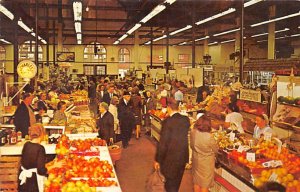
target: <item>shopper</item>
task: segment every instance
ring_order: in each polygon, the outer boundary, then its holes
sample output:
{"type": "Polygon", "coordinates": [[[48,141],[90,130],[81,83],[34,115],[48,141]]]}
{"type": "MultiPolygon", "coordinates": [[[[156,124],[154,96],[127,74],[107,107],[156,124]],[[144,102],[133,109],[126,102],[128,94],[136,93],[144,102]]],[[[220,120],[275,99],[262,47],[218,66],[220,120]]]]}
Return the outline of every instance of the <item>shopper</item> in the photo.
{"type": "Polygon", "coordinates": [[[136,133],[135,131],[136,137],[136,139],[139,139],[141,130],[142,116],[142,101],[141,96],[140,96],[138,87],[134,87],[132,91],[131,101],[132,106],[132,110],[134,114],[135,118],[136,128],[136,133]]]}
{"type": "Polygon", "coordinates": [[[114,130],[115,136],[114,141],[117,142],[121,140],[120,137],[121,132],[120,129],[118,116],[118,112],[117,105],[119,104],[119,100],[118,97],[115,96],[111,99],[111,103],[110,103],[108,111],[113,115],[114,119],[114,130]]]}
{"type": "Polygon", "coordinates": [[[165,86],[163,85],[161,85],[160,90],[159,97],[160,95],[160,102],[163,108],[166,108],[167,106],[167,99],[168,93],[165,86]]]}
{"type": "Polygon", "coordinates": [[[180,90],[182,89],[180,86],[174,94],[174,97],[177,102],[182,102],[183,100],[183,92],[180,90]]]}
{"type": "Polygon", "coordinates": [[[201,107],[205,107],[210,99],[211,99],[211,96],[210,96],[208,91],[207,90],[203,90],[202,93],[202,99],[204,99],[200,102],[199,103],[199,104],[201,107]]]}
{"type": "Polygon", "coordinates": [[[97,86],[97,88],[96,97],[98,106],[103,100],[103,97],[105,92],[105,88],[104,85],[100,84],[97,86]]]}
{"type": "Polygon", "coordinates": [[[146,135],[150,135],[151,125],[150,112],[151,110],[155,110],[156,108],[156,103],[153,97],[152,98],[152,93],[150,91],[146,91],[145,106],[145,123],[146,131],[146,135]]]}
{"type": "Polygon", "coordinates": [[[135,119],[134,115],[131,110],[130,104],[129,104],[131,97],[130,93],[128,91],[124,91],[123,96],[123,97],[120,101],[119,105],[118,106],[118,111],[119,121],[120,125],[122,142],[123,148],[127,148],[130,140],[131,138],[132,131],[135,126],[135,119]]]}
{"type": "Polygon", "coordinates": [[[167,109],[169,116],[162,123],[162,128],[160,134],[160,140],[158,144],[155,158],[154,169],[160,169],[162,173],[166,179],[165,188],[167,192],[178,192],[185,168],[185,166],[188,161],[188,133],[190,125],[189,118],[180,114],[178,110],[178,103],[172,98],[168,98],[168,104],[167,109]]]}
{"type": "Polygon", "coordinates": [[[209,87],[208,86],[204,84],[204,85],[199,87],[197,93],[197,97],[196,102],[199,103],[205,100],[205,98],[203,98],[203,91],[206,91],[207,95],[209,95],[210,91],[209,92],[209,87]]]}
{"type": "Polygon", "coordinates": [[[114,142],[113,139],[115,137],[114,130],[114,118],[113,116],[108,110],[109,107],[107,103],[103,102],[99,105],[100,116],[98,120],[97,121],[97,126],[100,139],[101,138],[105,140],[108,144],[112,144],[114,142]]]}
{"type": "MultiPolygon", "coordinates": [[[[46,155],[44,146],[40,144],[43,141],[45,132],[44,127],[40,124],[33,124],[29,129],[29,135],[30,141],[25,143],[23,147],[21,161],[21,169],[19,177],[20,181],[19,186],[19,191],[26,192],[32,191],[30,192],[43,192],[43,179],[47,174],[47,170],[45,166],[46,162],[46,155]]],[[[59,161],[48,167],[48,169],[52,169],[56,167],[63,167],[63,161],[59,161]]]]}
{"type": "Polygon", "coordinates": [[[269,119],[267,115],[265,114],[261,114],[263,115],[257,115],[255,120],[256,124],[254,128],[254,131],[253,136],[255,139],[259,139],[267,133],[272,133],[272,130],[269,125],[269,119]]]}
{"type": "Polygon", "coordinates": [[[114,85],[110,85],[107,90],[108,91],[104,93],[103,98],[103,102],[105,102],[109,105],[111,103],[111,99],[113,96],[117,96],[114,92],[114,85]]]}
{"type": "Polygon", "coordinates": [[[239,108],[234,104],[232,103],[228,105],[227,114],[225,118],[224,128],[230,128],[232,130],[236,130],[240,133],[244,133],[244,130],[242,126],[243,118],[243,117],[239,112],[239,108]]]}
{"type": "Polygon", "coordinates": [[[34,97],[34,95],[30,93],[23,93],[22,97],[22,101],[21,103],[16,110],[14,115],[14,119],[13,122],[16,128],[16,131],[21,131],[22,133],[22,137],[24,138],[27,134],[28,136],[28,128],[32,125],[36,123],[35,115],[31,106],[32,101],[34,97]]]}
{"type": "Polygon", "coordinates": [[[97,106],[96,93],[96,85],[94,81],[92,79],[89,83],[88,88],[88,92],[89,104],[89,108],[93,114],[94,118],[95,117],[97,116],[97,108],[98,104],[97,106]]]}
{"type": "Polygon", "coordinates": [[[54,124],[64,125],[67,121],[67,117],[65,113],[65,111],[67,107],[66,106],[66,102],[62,101],[59,101],[57,105],[57,109],[54,114],[52,122],[54,124]]]}
{"type": "Polygon", "coordinates": [[[199,117],[195,123],[194,128],[191,133],[191,147],[193,152],[192,155],[192,162],[193,164],[192,169],[192,173],[194,185],[194,192],[208,192],[208,188],[212,186],[214,179],[215,155],[218,149],[218,146],[210,132],[211,132],[211,121],[206,115],[202,115],[204,116],[199,117]]]}
{"type": "Polygon", "coordinates": [[[43,109],[41,110],[44,110],[46,113],[48,109],[48,106],[46,102],[47,96],[47,94],[43,92],[42,92],[38,95],[38,99],[39,99],[37,103],[37,109],[39,110],[43,109]]]}

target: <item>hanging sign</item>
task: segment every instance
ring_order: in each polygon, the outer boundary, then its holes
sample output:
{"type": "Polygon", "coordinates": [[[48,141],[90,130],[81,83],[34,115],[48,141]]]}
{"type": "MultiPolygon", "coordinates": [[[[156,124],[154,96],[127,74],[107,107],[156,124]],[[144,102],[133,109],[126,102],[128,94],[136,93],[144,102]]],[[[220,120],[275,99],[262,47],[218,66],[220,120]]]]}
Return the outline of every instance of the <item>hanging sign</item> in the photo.
{"type": "Polygon", "coordinates": [[[261,93],[260,91],[245,89],[240,89],[240,99],[243,100],[258,102],[261,102],[261,93]]]}
{"type": "Polygon", "coordinates": [[[18,75],[26,80],[28,80],[32,78],[36,75],[37,71],[37,67],[34,63],[33,61],[29,60],[23,60],[18,64],[17,69],[17,71],[18,75]]]}

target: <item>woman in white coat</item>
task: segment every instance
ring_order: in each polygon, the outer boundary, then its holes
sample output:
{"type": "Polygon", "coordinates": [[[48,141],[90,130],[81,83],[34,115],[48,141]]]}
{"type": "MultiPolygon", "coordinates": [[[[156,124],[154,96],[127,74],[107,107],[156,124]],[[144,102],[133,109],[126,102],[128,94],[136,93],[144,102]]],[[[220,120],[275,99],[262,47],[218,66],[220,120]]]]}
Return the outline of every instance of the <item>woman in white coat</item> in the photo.
{"type": "Polygon", "coordinates": [[[121,133],[120,131],[118,115],[117,104],[118,106],[119,101],[118,97],[114,96],[113,96],[110,103],[108,111],[113,115],[114,119],[114,133],[115,131],[116,138],[113,139],[115,140],[113,141],[118,142],[118,139],[121,133]]]}

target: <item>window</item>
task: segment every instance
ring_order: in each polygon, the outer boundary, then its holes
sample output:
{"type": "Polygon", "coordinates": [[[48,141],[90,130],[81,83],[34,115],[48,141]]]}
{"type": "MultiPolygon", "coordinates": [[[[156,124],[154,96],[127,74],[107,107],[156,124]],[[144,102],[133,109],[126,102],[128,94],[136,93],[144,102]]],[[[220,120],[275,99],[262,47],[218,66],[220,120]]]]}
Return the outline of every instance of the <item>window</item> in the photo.
{"type": "Polygon", "coordinates": [[[106,65],[84,65],[84,74],[87,75],[106,75],[106,65]]]}
{"type": "Polygon", "coordinates": [[[130,62],[130,53],[128,49],[126,48],[121,48],[119,51],[119,62],[130,62]]]}
{"type": "Polygon", "coordinates": [[[86,46],[84,50],[84,60],[90,62],[106,62],[107,57],[106,52],[106,50],[104,46],[99,43],[92,42],[92,43],[86,46]]]}
{"type": "Polygon", "coordinates": [[[6,51],[4,47],[0,46],[0,61],[5,61],[6,59],[6,51]]]}
{"type": "MultiPolygon", "coordinates": [[[[29,59],[34,61],[35,59],[35,41],[26,41],[26,42],[20,45],[19,48],[19,59],[29,59]]],[[[38,60],[41,61],[43,60],[43,55],[42,48],[39,44],[38,47],[38,60]]]]}
{"type": "Polygon", "coordinates": [[[94,66],[86,66],[88,65],[84,66],[84,74],[87,75],[94,75],[94,66]]]}

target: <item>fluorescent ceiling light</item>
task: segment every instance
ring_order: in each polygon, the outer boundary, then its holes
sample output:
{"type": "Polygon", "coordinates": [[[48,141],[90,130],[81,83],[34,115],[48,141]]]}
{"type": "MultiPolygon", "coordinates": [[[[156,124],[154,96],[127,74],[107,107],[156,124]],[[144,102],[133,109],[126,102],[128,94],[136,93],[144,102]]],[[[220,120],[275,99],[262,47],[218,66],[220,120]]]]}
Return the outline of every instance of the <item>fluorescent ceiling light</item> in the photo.
{"type": "Polygon", "coordinates": [[[249,1],[245,3],[244,2],[244,7],[248,7],[257,3],[258,3],[265,0],[251,0],[249,1]]]}
{"type": "Polygon", "coordinates": [[[1,12],[5,15],[11,20],[15,19],[14,18],[14,15],[11,13],[13,12],[11,12],[6,8],[2,5],[0,3],[0,12],[1,12]]]}
{"type": "Polygon", "coordinates": [[[278,21],[289,18],[293,17],[300,16],[300,11],[297,13],[291,14],[286,16],[280,17],[273,19],[271,19],[267,21],[265,21],[258,23],[250,25],[252,27],[254,27],[262,25],[273,22],[278,21]]]}
{"type": "MultiPolygon", "coordinates": [[[[268,35],[268,33],[262,33],[260,34],[253,35],[250,37],[256,37],[261,36],[268,35]]],[[[274,32],[277,33],[288,31],[291,29],[288,28],[284,28],[286,29],[279,30],[274,32]]]]}
{"type": "Polygon", "coordinates": [[[258,40],[260,41],[256,41],[259,42],[265,42],[269,40],[258,40]]]}
{"type": "Polygon", "coordinates": [[[136,30],[141,27],[141,24],[137,23],[139,24],[135,24],[135,26],[130,29],[127,33],[130,35],[131,34],[136,30]]]}
{"type": "Polygon", "coordinates": [[[145,23],[152,18],[165,9],[167,7],[164,5],[159,5],[157,6],[145,17],[140,21],[143,23],[145,23]]]}
{"type": "Polygon", "coordinates": [[[163,35],[163,36],[157,38],[153,40],[154,42],[158,41],[167,37],[167,35],[163,35]]]}
{"type": "Polygon", "coordinates": [[[191,25],[187,25],[186,27],[179,29],[170,33],[171,36],[183,31],[187,30],[193,27],[191,25]]]}
{"type": "Polygon", "coordinates": [[[5,42],[3,43],[12,44],[10,42],[5,40],[6,39],[0,39],[0,41],[5,42]]]}
{"type": "Polygon", "coordinates": [[[81,33],[78,33],[76,34],[77,40],[82,40],[82,34],[81,33]]]}
{"type": "Polygon", "coordinates": [[[219,36],[224,35],[230,33],[235,32],[240,30],[240,28],[238,28],[236,29],[230,30],[219,33],[212,35],[215,36],[219,36]]]}
{"type": "Polygon", "coordinates": [[[119,39],[120,42],[126,38],[127,36],[128,38],[128,34],[125,34],[120,38],[119,39]]]}
{"type": "Polygon", "coordinates": [[[197,39],[194,41],[199,41],[204,40],[209,38],[211,36],[205,36],[205,37],[197,39]]]}
{"type": "Polygon", "coordinates": [[[77,33],[81,33],[81,22],[75,22],[74,26],[75,24],[75,32],[77,33]]]}
{"type": "Polygon", "coordinates": [[[163,3],[169,3],[171,5],[177,0],[167,0],[163,3]]]}
{"type": "Polygon", "coordinates": [[[236,41],[234,40],[236,39],[232,39],[230,40],[222,41],[221,44],[232,42],[236,41]]]}
{"type": "Polygon", "coordinates": [[[179,44],[177,45],[183,45],[187,44],[187,42],[183,42],[179,44]]]}
{"type": "Polygon", "coordinates": [[[119,41],[118,40],[113,43],[115,45],[119,44],[119,41]]]}
{"type": "Polygon", "coordinates": [[[82,2],[80,2],[76,1],[78,2],[73,2],[73,7],[74,17],[74,21],[81,21],[82,19],[82,2]]]}
{"type": "Polygon", "coordinates": [[[43,38],[41,41],[43,44],[47,44],[47,43],[43,38]]]}
{"type": "Polygon", "coordinates": [[[300,36],[300,32],[299,34],[296,34],[289,36],[292,37],[300,36]]]}
{"type": "Polygon", "coordinates": [[[231,13],[236,11],[236,9],[234,8],[229,8],[229,9],[223,12],[219,13],[215,15],[199,21],[194,24],[199,25],[207,22],[212,20],[223,16],[231,13]]]}
{"type": "Polygon", "coordinates": [[[219,43],[216,41],[208,44],[209,45],[214,45],[219,43]]]}
{"type": "Polygon", "coordinates": [[[38,36],[38,40],[44,40],[39,36],[38,36]]]}
{"type": "Polygon", "coordinates": [[[276,39],[283,39],[289,37],[287,36],[283,36],[275,38],[276,39]]]}
{"type": "Polygon", "coordinates": [[[151,41],[149,41],[145,43],[146,45],[151,44],[151,41]]]}
{"type": "Polygon", "coordinates": [[[25,24],[23,22],[21,19],[21,17],[19,21],[18,20],[18,25],[23,28],[23,29],[29,33],[31,32],[31,29],[25,24]]]}
{"type": "Polygon", "coordinates": [[[77,40],[77,44],[82,44],[82,40],[77,40]]]}

